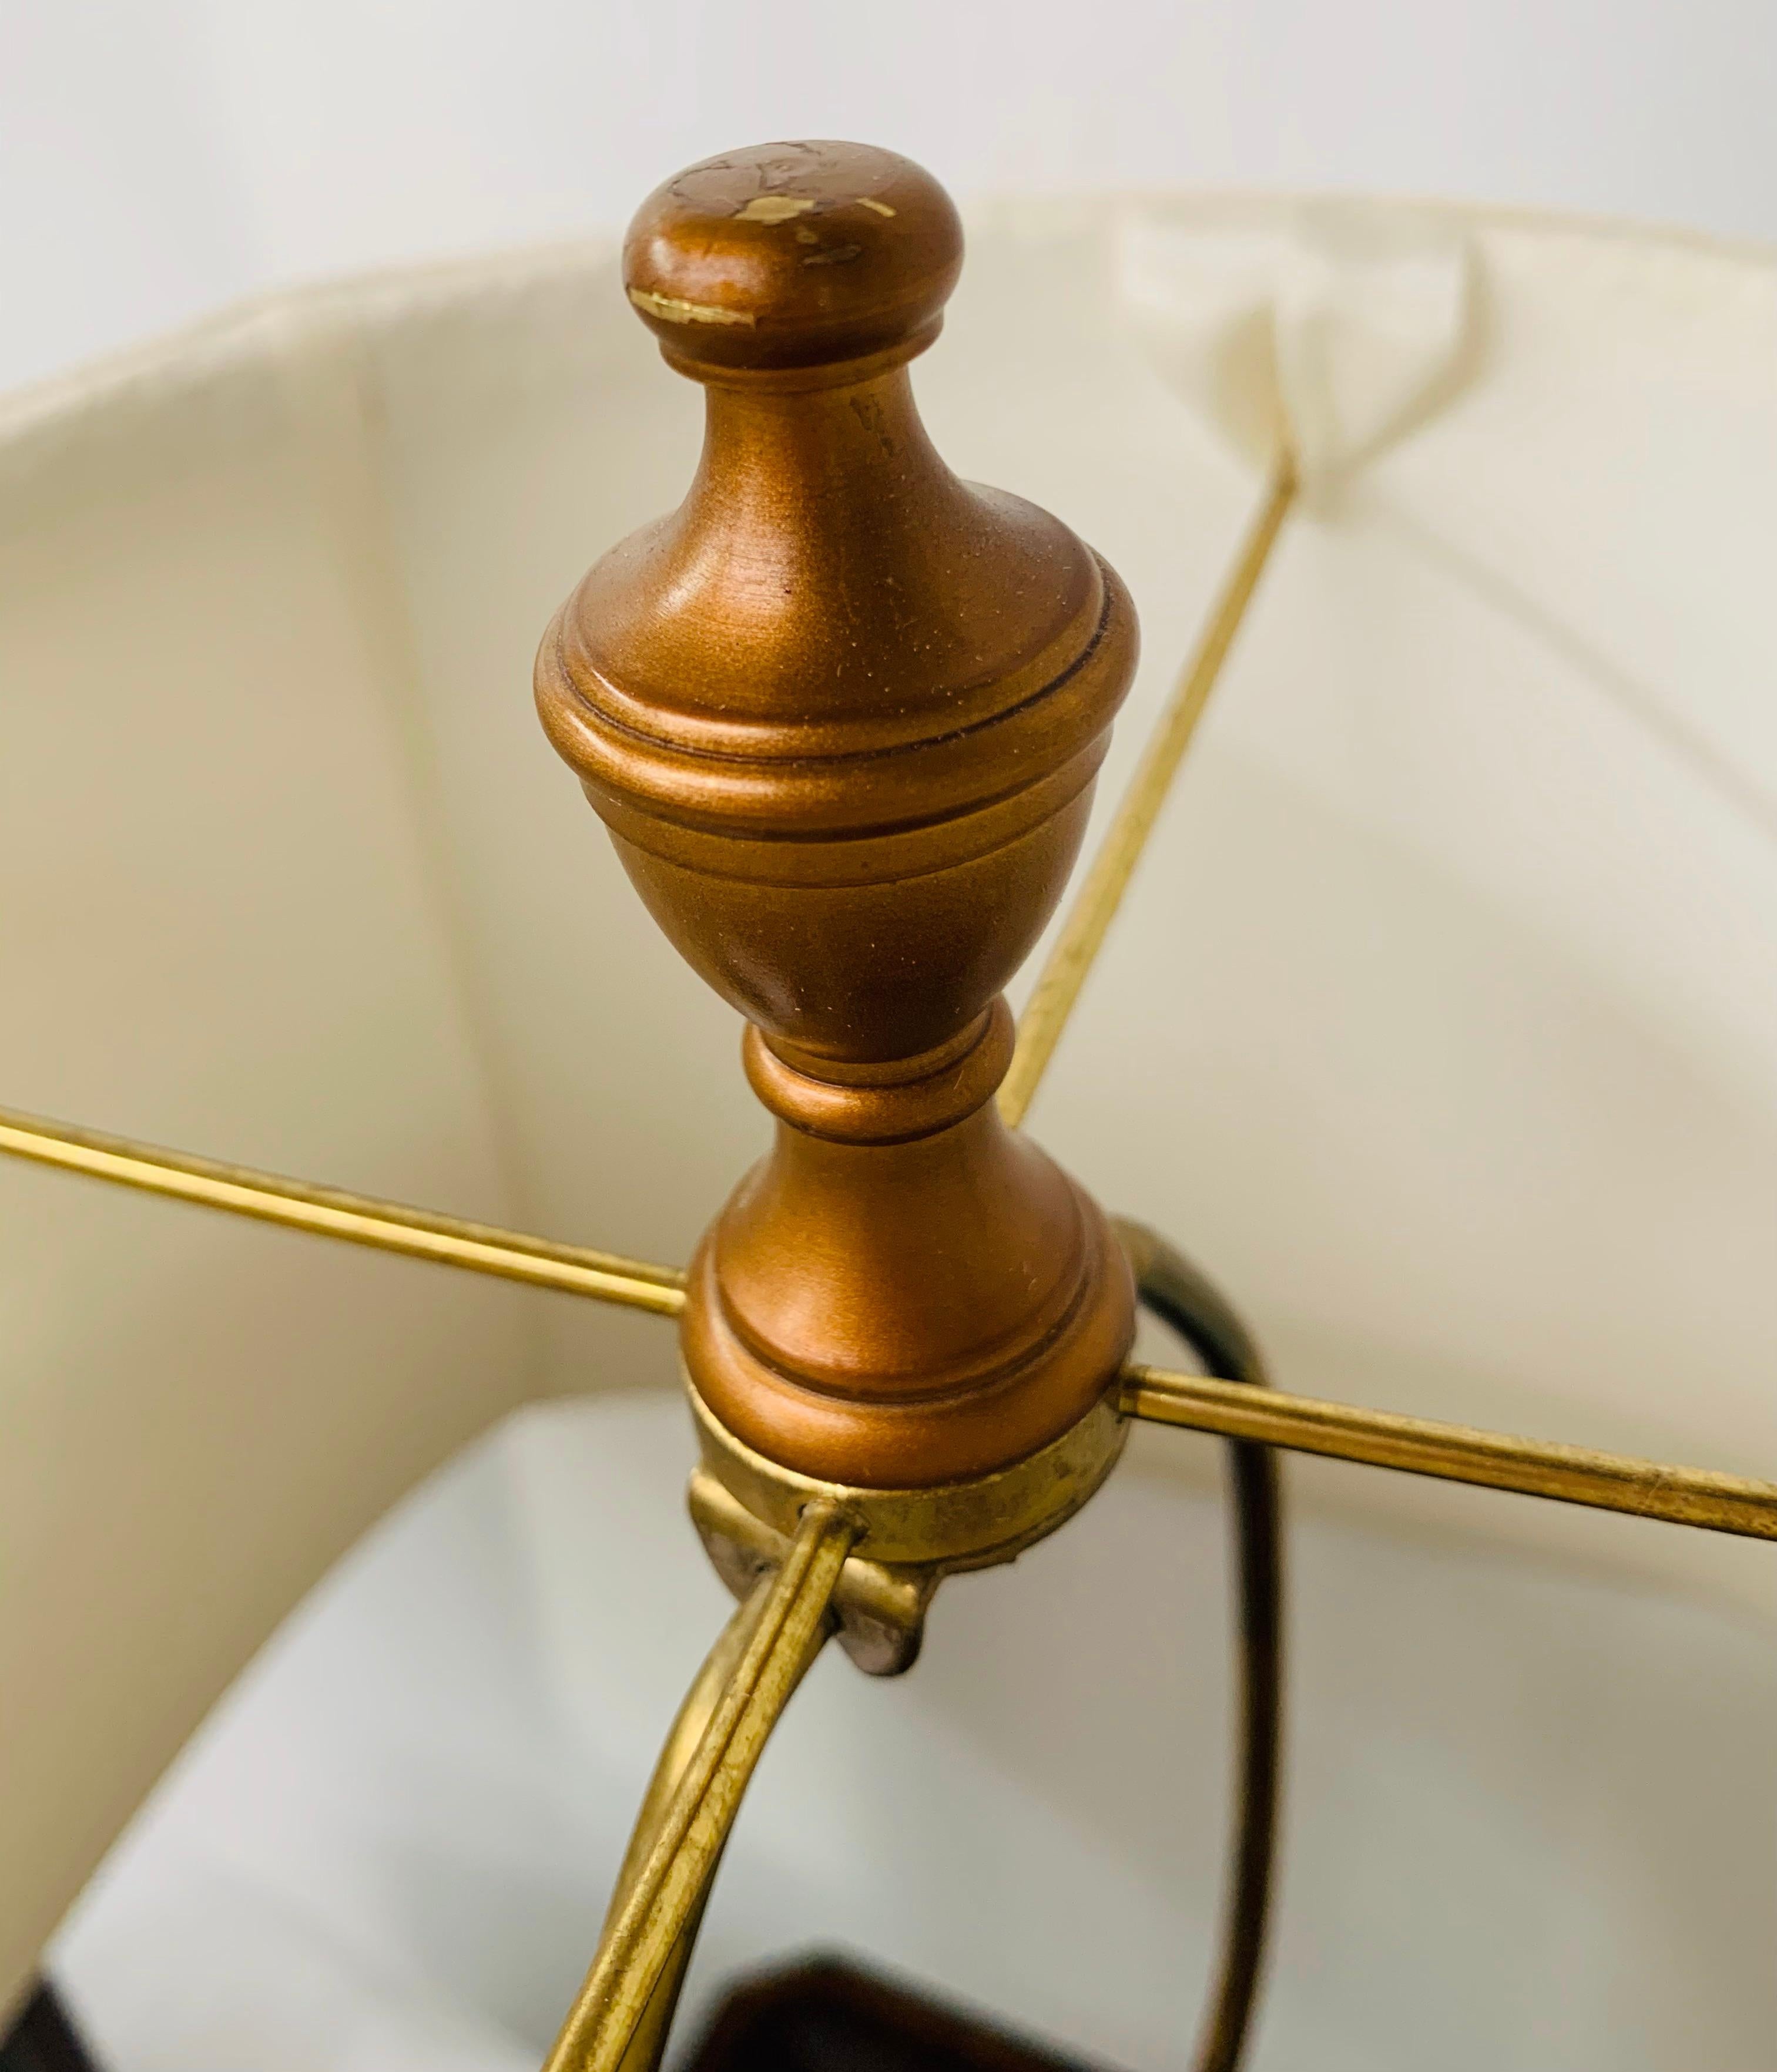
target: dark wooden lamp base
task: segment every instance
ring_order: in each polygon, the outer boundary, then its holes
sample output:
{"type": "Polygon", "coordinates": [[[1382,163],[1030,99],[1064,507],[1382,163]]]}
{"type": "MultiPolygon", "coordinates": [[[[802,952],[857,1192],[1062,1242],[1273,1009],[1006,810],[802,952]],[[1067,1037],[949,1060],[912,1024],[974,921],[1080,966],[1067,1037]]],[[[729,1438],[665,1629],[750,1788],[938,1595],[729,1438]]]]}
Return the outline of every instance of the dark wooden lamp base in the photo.
{"type": "Polygon", "coordinates": [[[1102,2072],[1088,2061],[1071,2057],[907,1986],[870,1972],[839,1956],[816,1955],[784,1968],[775,1968],[737,1984],[718,2005],[683,2064],[684,2072],[1102,2072]]]}

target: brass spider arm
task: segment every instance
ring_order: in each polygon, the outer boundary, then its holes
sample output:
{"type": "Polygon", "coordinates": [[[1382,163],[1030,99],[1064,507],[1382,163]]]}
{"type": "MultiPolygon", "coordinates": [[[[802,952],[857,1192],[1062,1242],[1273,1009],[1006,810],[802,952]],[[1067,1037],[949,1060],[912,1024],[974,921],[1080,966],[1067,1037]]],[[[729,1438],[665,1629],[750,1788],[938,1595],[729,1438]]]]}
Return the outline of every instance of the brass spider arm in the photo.
{"type": "Polygon", "coordinates": [[[832,1630],[830,1603],[860,1527],[841,1505],[820,1498],[807,1505],[782,1566],[755,1588],[718,1641],[681,1712],[648,1789],[593,1965],[544,2067],[544,2072],[644,2072],[657,2062],[689,1950],[743,1792],[776,1721],[832,1630]]]}
{"type": "Polygon", "coordinates": [[[6,1109],[0,1109],[0,1153],[154,1194],[375,1248],[676,1318],[684,1307],[684,1276],[678,1270],[206,1158],[6,1109]]]}
{"type": "Polygon", "coordinates": [[[1162,714],[1147,739],[1133,777],[1076,894],[1019,1022],[1014,1059],[997,1096],[1002,1117],[1011,1128],[1021,1125],[1152,833],[1298,490],[1293,459],[1285,453],[1280,460],[1162,714]]]}
{"type": "Polygon", "coordinates": [[[1745,1536],[1777,1540],[1777,1484],[1350,1406],[1273,1390],[1132,1363],[1123,1371],[1120,1403],[1125,1414],[1145,1420],[1382,1467],[1745,1536]]]}

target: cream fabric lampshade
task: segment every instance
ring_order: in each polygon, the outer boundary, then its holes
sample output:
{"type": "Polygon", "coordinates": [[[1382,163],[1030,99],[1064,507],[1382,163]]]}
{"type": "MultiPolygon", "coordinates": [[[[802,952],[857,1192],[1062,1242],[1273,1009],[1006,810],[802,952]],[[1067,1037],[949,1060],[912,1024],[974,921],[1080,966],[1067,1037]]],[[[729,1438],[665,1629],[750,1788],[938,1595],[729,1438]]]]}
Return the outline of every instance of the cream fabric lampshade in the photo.
{"type": "MultiPolygon", "coordinates": [[[[932,433],[953,466],[1049,504],[1119,566],[1143,614],[1146,660],[1099,796],[1109,808],[1258,490],[1253,425],[1319,395],[1325,470],[1279,557],[1030,1126],[1113,1208],[1154,1223],[1212,1271],[1251,1316],[1283,1387],[1749,1473],[1777,1474],[1771,1258],[1777,1231],[1776,266],[1767,255],[1602,225],[1378,205],[1364,221],[1389,251],[1458,253],[1461,321],[1434,379],[1367,420],[1348,342],[1420,337],[1448,267],[1404,319],[1339,272],[1304,302],[1300,206],[1170,198],[1032,206],[980,220],[947,332],[915,376],[932,433]]],[[[737,1029],[656,935],[529,711],[529,656],[550,610],[596,553],[680,495],[697,449],[698,397],[661,369],[600,250],[579,246],[263,302],[6,407],[0,442],[0,1101],[648,1257],[680,1260],[763,1135],[737,1066],[737,1029]]],[[[91,1872],[216,1702],[294,1606],[432,1470],[492,1433],[332,1574],[204,1732],[72,1919],[55,1955],[117,2069],[533,2063],[584,1959],[654,1745],[723,1605],[677,1506],[688,1453],[667,1327],[0,1165],[0,1994],[22,1985],[91,1872]]],[[[1321,1464],[1295,1463],[1291,1762],[1279,1932],[1257,2065],[1756,2068],[1777,2029],[1777,1566],[1768,1548],[1321,1464]]],[[[1215,1450],[1154,1433],[1088,1518],[1013,1569],[947,1587],[919,1671],[887,1687],[825,1662],[790,1715],[729,1856],[696,1982],[809,1942],[849,1943],[1111,2062],[1178,2063],[1213,1938],[1228,1721],[1215,1450]]]]}

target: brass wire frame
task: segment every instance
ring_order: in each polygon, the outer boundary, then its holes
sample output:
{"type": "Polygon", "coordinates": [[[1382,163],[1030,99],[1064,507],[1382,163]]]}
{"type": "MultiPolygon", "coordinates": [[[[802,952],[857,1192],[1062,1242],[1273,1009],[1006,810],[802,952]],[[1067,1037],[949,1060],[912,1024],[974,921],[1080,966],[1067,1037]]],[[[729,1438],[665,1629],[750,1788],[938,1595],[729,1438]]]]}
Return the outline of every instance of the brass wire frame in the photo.
{"type": "Polygon", "coordinates": [[[627,1856],[593,1964],[544,2067],[544,2072],[617,2072],[620,2066],[653,2062],[664,2041],[670,2006],[652,2021],[634,2058],[630,2053],[658,1988],[669,1973],[668,1994],[675,1992],[714,1872],[748,1779],[783,1709],[829,1634],[830,1601],[859,1527],[838,1506],[810,1503],[782,1566],[759,1585],[730,1626],[742,1636],[738,1655],[678,1774],[668,1781],[657,1771],[627,1856]]]}
{"type": "MultiPolygon", "coordinates": [[[[1132,1363],[1122,1376],[1119,1406],[1128,1416],[1207,1433],[1744,1536],[1777,1539],[1777,1483],[1313,1399],[1228,1378],[1199,1377],[1132,1363]]],[[[208,1159],[0,1108],[0,1153],[304,1231],[673,1318],[684,1308],[681,1271],[208,1159]]]]}
{"type": "Polygon", "coordinates": [[[0,1150],[29,1161],[323,1236],[674,1317],[685,1307],[685,1276],[681,1271],[157,1146],[0,1108],[0,1150]]]}
{"type": "Polygon", "coordinates": [[[1777,1484],[1384,1412],[1132,1363],[1125,1369],[1120,1401],[1125,1414],[1147,1421],[1430,1477],[1746,1537],[1777,1540],[1777,1484]]]}
{"type": "MultiPolygon", "coordinates": [[[[1271,1448],[1284,1448],[1730,1533],[1777,1539],[1777,1485],[1300,1397],[1271,1388],[1240,1321],[1195,1270],[1140,1225],[1119,1224],[1145,1301],[1224,1375],[1199,1377],[1131,1363],[1120,1377],[1117,1405],[1125,1416],[1216,1434],[1230,1441],[1241,1614],[1241,1784],[1220,1967],[1195,2062],[1195,2072],[1234,2072],[1246,2037],[1262,1963],[1278,1786],[1281,1678],[1280,1502],[1271,1448]]],[[[651,2072],[660,2059],[690,1948],[742,1793],[776,1720],[832,1630],[831,1599],[858,1527],[840,1507],[810,1503],[788,1556],[740,1606],[710,1652],[674,1724],[646,1795],[593,1964],[544,2072],[651,2072]]],[[[0,1153],[310,1233],[667,1316],[685,1309],[683,1272],[0,1108],[0,1153]]],[[[1294,499],[1298,478],[1282,457],[1111,826],[1065,919],[1023,1020],[998,1105],[1010,1124],[1021,1124],[1130,881],[1294,499]]]]}
{"type": "Polygon", "coordinates": [[[1286,454],[1281,458],[1200,635],[1144,748],[1137,768],[1067,914],[1018,1024],[1014,1059],[997,1096],[1000,1112],[1009,1128],[1021,1125],[1150,837],[1296,495],[1299,483],[1293,461],[1286,454]]]}

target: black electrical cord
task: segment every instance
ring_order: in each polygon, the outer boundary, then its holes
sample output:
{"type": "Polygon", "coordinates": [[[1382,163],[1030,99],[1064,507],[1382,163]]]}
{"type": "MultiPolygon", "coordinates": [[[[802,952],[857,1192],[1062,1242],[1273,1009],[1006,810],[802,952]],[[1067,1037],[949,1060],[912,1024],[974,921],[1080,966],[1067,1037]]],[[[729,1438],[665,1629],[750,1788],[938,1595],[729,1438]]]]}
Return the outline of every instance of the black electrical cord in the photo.
{"type": "MultiPolygon", "coordinates": [[[[1227,1443],[1240,1635],[1239,1782],[1219,1967],[1193,2062],[1194,2072],[1236,2072],[1248,2034],[1263,1969],[1273,1868],[1280,1779],[1283,1682],[1281,1493],[1274,1450],[1247,1441],[1227,1443]]],[[[1141,1305],[1185,1341],[1214,1377],[1268,1387],[1262,1358],[1245,1326],[1218,1290],[1191,1264],[1146,1227],[1121,1220],[1116,1227],[1134,1272],[1141,1305]]]]}

